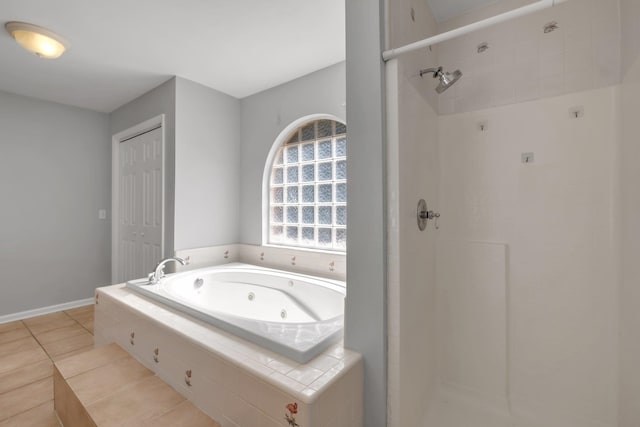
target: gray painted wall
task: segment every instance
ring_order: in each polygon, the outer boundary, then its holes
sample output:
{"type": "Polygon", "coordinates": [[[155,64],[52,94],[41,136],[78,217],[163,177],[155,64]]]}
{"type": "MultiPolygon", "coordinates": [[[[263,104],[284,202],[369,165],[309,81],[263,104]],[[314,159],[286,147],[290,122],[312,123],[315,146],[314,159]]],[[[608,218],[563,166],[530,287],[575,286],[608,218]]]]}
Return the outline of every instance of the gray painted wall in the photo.
{"type": "Polygon", "coordinates": [[[240,168],[241,191],[240,216],[242,226],[240,230],[240,242],[247,244],[262,244],[262,196],[263,174],[268,154],[277,137],[289,125],[298,119],[313,114],[329,114],[345,120],[346,87],[345,82],[345,63],[343,62],[241,100],[242,138],[240,168]]]}
{"type": "Polygon", "coordinates": [[[363,354],[365,370],[364,402],[365,418],[364,425],[368,427],[386,426],[387,355],[386,344],[386,220],[385,191],[386,185],[384,71],[381,55],[383,49],[384,31],[383,1],[346,1],[346,48],[347,120],[349,136],[348,151],[349,164],[348,177],[348,199],[349,207],[348,224],[347,291],[345,330],[345,346],[363,354]]]}
{"type": "Polygon", "coordinates": [[[98,220],[98,209],[110,209],[110,165],[111,153],[108,115],[21,96],[0,92],[0,191],[3,201],[0,213],[0,266],[3,276],[0,286],[0,315],[8,314],[92,297],[94,288],[110,283],[110,220],[98,220]]]}
{"type": "Polygon", "coordinates": [[[202,85],[182,78],[176,78],[176,102],[175,209],[175,250],[219,245],[238,242],[240,225],[238,212],[240,203],[240,100],[202,85]]]}
{"type": "Polygon", "coordinates": [[[240,145],[240,102],[234,98],[186,79],[175,77],[158,87],[111,113],[111,132],[115,134],[160,114],[165,114],[166,178],[165,256],[172,256],[175,250],[217,245],[238,242],[239,222],[237,213],[239,208],[239,181],[238,177],[240,145]]]}
{"type": "Polygon", "coordinates": [[[164,256],[172,256],[174,252],[174,203],[175,147],[175,116],[176,94],[176,78],[173,78],[143,95],[113,111],[110,115],[110,124],[109,151],[111,151],[111,136],[161,114],[165,114],[165,168],[165,250],[164,256]]]}

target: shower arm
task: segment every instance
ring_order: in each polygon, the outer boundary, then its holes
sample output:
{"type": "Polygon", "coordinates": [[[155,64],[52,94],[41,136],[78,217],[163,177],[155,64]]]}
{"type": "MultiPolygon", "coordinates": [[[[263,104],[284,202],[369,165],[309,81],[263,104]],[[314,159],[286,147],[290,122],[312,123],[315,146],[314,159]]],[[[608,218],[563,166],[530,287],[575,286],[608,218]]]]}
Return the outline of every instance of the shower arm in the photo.
{"type": "Polygon", "coordinates": [[[433,73],[433,78],[437,78],[438,76],[438,74],[442,73],[443,68],[441,66],[437,68],[429,68],[420,70],[419,74],[421,78],[424,74],[433,73]]]}
{"type": "Polygon", "coordinates": [[[553,7],[568,0],[540,0],[534,3],[467,25],[412,43],[406,45],[398,48],[387,50],[382,53],[382,60],[386,62],[397,57],[402,54],[410,52],[437,44],[471,32],[513,19],[518,17],[523,16],[551,7],[553,7]]]}

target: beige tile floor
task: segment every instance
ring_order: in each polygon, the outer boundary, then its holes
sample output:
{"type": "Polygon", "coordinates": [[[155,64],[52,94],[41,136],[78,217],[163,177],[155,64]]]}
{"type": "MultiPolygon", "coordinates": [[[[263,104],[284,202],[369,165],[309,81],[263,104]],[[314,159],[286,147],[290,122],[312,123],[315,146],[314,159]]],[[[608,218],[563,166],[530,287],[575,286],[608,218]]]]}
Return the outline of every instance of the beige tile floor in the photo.
{"type": "Polygon", "coordinates": [[[91,305],[78,308],[0,325],[0,427],[59,427],[53,408],[53,362],[93,348],[93,335],[94,307],[91,305]]]}

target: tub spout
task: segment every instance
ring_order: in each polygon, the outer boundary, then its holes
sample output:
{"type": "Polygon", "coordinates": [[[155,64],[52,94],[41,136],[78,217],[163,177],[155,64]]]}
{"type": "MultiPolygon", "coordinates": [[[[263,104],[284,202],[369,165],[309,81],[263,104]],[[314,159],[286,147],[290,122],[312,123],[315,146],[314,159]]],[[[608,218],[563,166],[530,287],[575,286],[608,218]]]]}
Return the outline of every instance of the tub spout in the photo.
{"type": "Polygon", "coordinates": [[[167,263],[172,261],[179,263],[184,266],[186,262],[183,258],[177,257],[170,257],[172,258],[167,258],[159,262],[154,271],[149,274],[149,284],[155,284],[159,282],[164,276],[164,268],[167,263]]]}

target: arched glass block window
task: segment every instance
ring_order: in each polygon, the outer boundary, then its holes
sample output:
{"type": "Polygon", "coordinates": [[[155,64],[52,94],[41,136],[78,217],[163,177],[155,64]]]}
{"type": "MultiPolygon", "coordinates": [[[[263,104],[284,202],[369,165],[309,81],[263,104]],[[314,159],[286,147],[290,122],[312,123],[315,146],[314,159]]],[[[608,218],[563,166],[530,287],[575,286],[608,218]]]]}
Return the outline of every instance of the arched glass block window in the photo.
{"type": "Polygon", "coordinates": [[[323,119],[304,123],[287,136],[277,150],[271,168],[269,187],[269,210],[268,243],[326,250],[346,251],[347,188],[346,124],[333,120],[323,119]]]}

